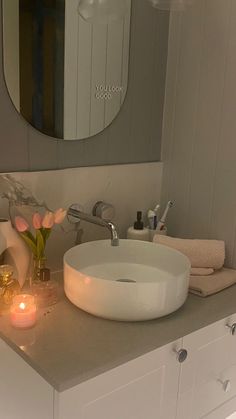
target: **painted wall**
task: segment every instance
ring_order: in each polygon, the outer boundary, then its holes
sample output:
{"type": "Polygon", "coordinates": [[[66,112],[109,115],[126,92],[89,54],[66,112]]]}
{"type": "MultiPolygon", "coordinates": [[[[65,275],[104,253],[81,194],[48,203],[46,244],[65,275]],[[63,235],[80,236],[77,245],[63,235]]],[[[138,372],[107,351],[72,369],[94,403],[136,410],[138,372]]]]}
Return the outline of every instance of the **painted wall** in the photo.
{"type": "MultiPolygon", "coordinates": [[[[122,110],[110,126],[100,134],[87,140],[68,142],[55,140],[38,133],[25,122],[16,112],[8,96],[4,81],[2,69],[2,53],[0,59],[0,172],[47,170],[48,169],[61,169],[67,167],[72,167],[102,165],[122,163],[129,163],[160,160],[163,106],[164,97],[168,32],[169,18],[168,13],[156,11],[149,6],[148,2],[141,0],[134,0],[132,14],[130,69],[128,93],[122,110]]],[[[0,44],[2,50],[2,21],[0,15],[0,44]]]]}
{"type": "MultiPolygon", "coordinates": [[[[145,164],[120,165],[83,168],[27,173],[13,173],[15,180],[22,183],[33,195],[39,203],[45,202],[52,211],[60,207],[67,208],[74,203],[79,203],[86,212],[91,212],[95,203],[100,200],[110,203],[115,207],[115,214],[114,221],[118,228],[120,237],[126,237],[126,230],[134,222],[137,210],[142,210],[145,216],[148,209],[154,207],[160,199],[162,172],[162,163],[143,163],[145,164]]],[[[54,271],[62,269],[63,254],[70,248],[75,245],[78,230],[83,229],[82,242],[110,237],[109,232],[105,229],[82,221],[75,232],[74,226],[65,221],[64,225],[65,233],[58,229],[52,233],[47,245],[48,266],[54,271]]],[[[17,215],[29,216],[37,209],[26,206],[18,206],[13,209],[12,216],[17,215]]],[[[7,199],[0,199],[0,218],[8,217],[8,203],[7,199]]],[[[9,192],[8,188],[0,175],[0,197],[9,192]]]]}
{"type": "Polygon", "coordinates": [[[235,80],[236,70],[236,2],[232,0],[196,0],[193,6],[184,15],[175,14],[171,15],[169,53],[163,141],[164,176],[162,198],[163,203],[170,198],[175,200],[175,209],[171,212],[169,222],[169,231],[176,236],[199,238],[213,238],[225,240],[227,245],[227,264],[236,268],[236,163],[236,84],[235,80]]]}

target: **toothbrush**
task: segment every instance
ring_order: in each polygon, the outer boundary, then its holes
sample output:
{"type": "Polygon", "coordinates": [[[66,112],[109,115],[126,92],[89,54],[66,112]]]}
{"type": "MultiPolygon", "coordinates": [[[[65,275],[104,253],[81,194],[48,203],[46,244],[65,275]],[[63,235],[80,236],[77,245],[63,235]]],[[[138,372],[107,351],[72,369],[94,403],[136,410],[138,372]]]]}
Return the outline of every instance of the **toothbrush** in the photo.
{"type": "Polygon", "coordinates": [[[162,231],[164,229],[167,216],[170,208],[173,207],[174,203],[171,201],[170,200],[167,204],[166,208],[160,220],[157,225],[157,230],[162,231]]]}
{"type": "Polygon", "coordinates": [[[154,210],[154,211],[156,214],[156,216],[160,208],[160,206],[161,205],[157,204],[154,210]]]}
{"type": "Polygon", "coordinates": [[[155,229],[154,222],[156,215],[156,214],[153,210],[149,210],[147,215],[149,223],[149,228],[150,230],[154,230],[155,229]]]}
{"type": "Polygon", "coordinates": [[[154,210],[155,215],[154,220],[154,230],[158,229],[157,228],[158,218],[158,214],[160,207],[160,206],[161,205],[157,204],[154,210]]]}
{"type": "Polygon", "coordinates": [[[161,205],[157,204],[154,210],[149,210],[147,214],[147,215],[149,222],[149,226],[150,230],[155,230],[157,226],[157,214],[160,207],[160,206],[161,205]]]}

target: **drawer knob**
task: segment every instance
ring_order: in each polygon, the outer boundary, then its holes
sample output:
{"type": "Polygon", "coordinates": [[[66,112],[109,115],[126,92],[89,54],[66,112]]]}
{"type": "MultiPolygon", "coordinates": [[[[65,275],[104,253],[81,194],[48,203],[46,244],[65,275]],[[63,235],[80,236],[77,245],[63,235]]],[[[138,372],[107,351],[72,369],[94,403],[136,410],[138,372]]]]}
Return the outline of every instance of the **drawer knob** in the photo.
{"type": "Polygon", "coordinates": [[[223,380],[218,380],[221,384],[225,393],[226,393],[230,392],[231,388],[231,384],[230,380],[222,381],[223,380]]]}
{"type": "Polygon", "coordinates": [[[185,362],[187,358],[188,354],[187,350],[185,349],[181,349],[179,350],[174,350],[175,353],[177,357],[178,362],[181,363],[185,362]]]}
{"type": "Polygon", "coordinates": [[[236,323],[235,323],[231,325],[230,324],[226,324],[226,327],[230,329],[230,334],[231,332],[232,336],[235,336],[236,334],[236,323]]]}

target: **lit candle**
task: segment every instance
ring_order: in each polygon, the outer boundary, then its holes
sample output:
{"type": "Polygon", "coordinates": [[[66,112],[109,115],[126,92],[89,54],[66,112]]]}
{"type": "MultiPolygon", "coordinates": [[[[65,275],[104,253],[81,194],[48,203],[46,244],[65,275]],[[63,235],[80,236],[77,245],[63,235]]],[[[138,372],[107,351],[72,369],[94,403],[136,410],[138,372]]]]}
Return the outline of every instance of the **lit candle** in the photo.
{"type": "Polygon", "coordinates": [[[13,300],[13,303],[10,309],[10,317],[12,326],[16,327],[17,328],[29,328],[35,325],[36,321],[36,318],[37,310],[34,297],[31,295],[24,294],[20,294],[20,295],[15,296],[13,300]]]}

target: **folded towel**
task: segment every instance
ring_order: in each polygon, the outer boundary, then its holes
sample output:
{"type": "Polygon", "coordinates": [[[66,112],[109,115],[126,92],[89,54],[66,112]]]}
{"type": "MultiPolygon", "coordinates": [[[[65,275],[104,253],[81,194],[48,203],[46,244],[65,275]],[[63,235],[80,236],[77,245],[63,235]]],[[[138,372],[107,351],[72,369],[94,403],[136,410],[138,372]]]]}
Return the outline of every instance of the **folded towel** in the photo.
{"type": "Polygon", "coordinates": [[[207,276],[191,276],[190,279],[189,292],[202,297],[206,297],[219,292],[231,286],[236,283],[236,270],[224,268],[211,275],[207,276]]]}
{"type": "Polygon", "coordinates": [[[225,258],[225,245],[224,241],[210,240],[202,240],[192,239],[194,240],[174,238],[167,236],[162,236],[157,234],[152,241],[173,248],[179,251],[188,257],[191,263],[192,268],[211,268],[215,270],[221,269],[223,267],[225,258]]]}
{"type": "Polygon", "coordinates": [[[191,268],[191,270],[190,274],[196,276],[205,276],[212,275],[214,273],[214,269],[210,268],[191,268]]]}

